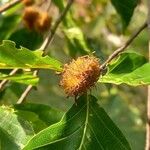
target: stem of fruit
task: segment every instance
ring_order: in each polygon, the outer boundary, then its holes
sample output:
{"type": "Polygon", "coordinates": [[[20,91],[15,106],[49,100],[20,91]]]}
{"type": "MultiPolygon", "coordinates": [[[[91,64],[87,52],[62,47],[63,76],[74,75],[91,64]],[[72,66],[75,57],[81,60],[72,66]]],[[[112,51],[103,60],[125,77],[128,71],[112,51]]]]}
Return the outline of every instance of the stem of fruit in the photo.
{"type": "MultiPolygon", "coordinates": [[[[53,39],[54,36],[59,25],[62,21],[64,17],[65,17],[67,13],[74,1],[75,0],[68,0],[68,2],[65,8],[62,13],[61,13],[59,17],[56,21],[54,25],[51,30],[46,37],[46,38],[40,48],[42,51],[43,49],[43,56],[44,56],[46,55],[48,51],[47,52],[47,48],[53,39]]],[[[20,98],[18,99],[17,104],[23,103],[25,100],[25,99],[28,95],[31,90],[32,90],[33,86],[31,85],[29,85],[22,94],[20,98]]],[[[34,75],[37,75],[39,71],[40,70],[35,70],[34,73],[34,75]]]]}

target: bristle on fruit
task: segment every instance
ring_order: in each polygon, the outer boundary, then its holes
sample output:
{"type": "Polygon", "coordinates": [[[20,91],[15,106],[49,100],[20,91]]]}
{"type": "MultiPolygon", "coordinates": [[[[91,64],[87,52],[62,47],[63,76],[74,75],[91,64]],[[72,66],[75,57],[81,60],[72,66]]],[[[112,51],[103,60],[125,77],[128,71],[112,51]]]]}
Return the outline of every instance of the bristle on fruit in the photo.
{"type": "Polygon", "coordinates": [[[87,92],[91,87],[93,87],[99,78],[100,74],[100,66],[99,59],[93,56],[86,55],[86,56],[79,57],[75,60],[72,60],[69,64],[65,64],[64,67],[64,69],[61,76],[60,86],[64,89],[65,93],[69,96],[77,97],[77,96],[87,92]]]}

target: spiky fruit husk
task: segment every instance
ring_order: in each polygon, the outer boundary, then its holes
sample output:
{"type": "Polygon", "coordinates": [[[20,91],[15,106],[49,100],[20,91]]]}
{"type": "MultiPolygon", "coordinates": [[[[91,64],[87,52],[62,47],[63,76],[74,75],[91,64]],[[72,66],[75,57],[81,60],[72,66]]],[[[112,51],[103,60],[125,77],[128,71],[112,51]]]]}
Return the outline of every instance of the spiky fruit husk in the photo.
{"type": "Polygon", "coordinates": [[[35,26],[36,22],[36,21],[39,17],[40,13],[38,9],[39,8],[33,7],[26,7],[24,11],[23,18],[24,23],[27,28],[31,30],[33,30],[35,26]]]}
{"type": "Polygon", "coordinates": [[[99,78],[100,74],[100,66],[99,59],[93,56],[89,56],[88,55],[80,57],[79,57],[75,60],[71,61],[69,64],[65,64],[64,67],[64,69],[62,73],[61,78],[60,84],[64,90],[67,95],[70,96],[77,97],[77,96],[82,94],[86,92],[92,87],[93,87],[99,78]]]}
{"type": "Polygon", "coordinates": [[[52,18],[51,20],[51,18],[47,12],[44,12],[38,8],[33,6],[32,8],[32,6],[30,7],[25,8],[23,16],[23,21],[25,25],[28,29],[37,31],[38,32],[44,32],[48,30],[50,27],[52,18]]]}
{"type": "Polygon", "coordinates": [[[22,0],[22,2],[25,6],[29,6],[34,4],[34,0],[22,0]]]}
{"type": "Polygon", "coordinates": [[[43,32],[47,31],[50,27],[52,18],[49,16],[47,12],[42,12],[36,22],[35,29],[35,30],[39,32],[43,32]]]}

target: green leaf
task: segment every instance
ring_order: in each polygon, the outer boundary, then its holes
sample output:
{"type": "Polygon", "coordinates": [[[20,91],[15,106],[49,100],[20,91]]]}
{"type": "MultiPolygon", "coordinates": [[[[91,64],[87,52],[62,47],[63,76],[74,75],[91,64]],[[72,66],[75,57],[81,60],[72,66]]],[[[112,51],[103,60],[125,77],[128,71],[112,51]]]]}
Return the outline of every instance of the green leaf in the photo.
{"type": "Polygon", "coordinates": [[[2,44],[1,46],[0,44],[0,69],[8,69],[19,68],[23,69],[28,68],[37,68],[52,69],[58,71],[62,71],[61,65],[63,65],[60,62],[48,56],[42,57],[42,51],[38,50],[33,52],[23,47],[20,48],[22,49],[17,49],[14,42],[6,40],[4,40],[2,44]]]}
{"type": "MultiPolygon", "coordinates": [[[[73,16],[71,12],[68,12],[66,16],[63,20],[63,29],[62,27],[67,43],[70,56],[75,57],[78,52],[83,55],[88,54],[92,51],[88,48],[87,42],[82,31],[81,30],[77,25],[78,24],[74,21],[73,16]]],[[[63,11],[64,7],[63,1],[61,0],[53,0],[53,1],[55,4],[59,9],[59,11],[63,11]]],[[[67,5],[66,3],[65,5],[67,5]]]]}
{"type": "Polygon", "coordinates": [[[108,70],[109,68],[109,73],[113,73],[117,74],[122,73],[128,73],[140,67],[147,62],[146,58],[140,54],[133,52],[124,52],[126,53],[121,53],[117,59],[111,62],[111,65],[110,63],[108,70]]]}
{"type": "Polygon", "coordinates": [[[135,70],[130,73],[117,74],[109,73],[101,78],[100,77],[99,82],[106,83],[120,84],[124,83],[128,85],[134,86],[145,85],[150,85],[150,63],[147,63],[135,70]]]}
{"type": "Polygon", "coordinates": [[[25,120],[21,117],[15,114],[15,112],[13,108],[1,106],[0,109],[0,121],[0,147],[4,150],[21,150],[21,149],[26,143],[34,134],[31,124],[27,121],[25,120]]]}
{"type": "Polygon", "coordinates": [[[52,107],[45,105],[41,104],[37,104],[27,103],[25,104],[18,104],[14,105],[14,107],[17,111],[21,112],[19,113],[25,117],[28,121],[32,122],[34,130],[37,132],[45,128],[46,127],[50,126],[50,125],[55,123],[59,121],[61,118],[63,114],[63,112],[59,110],[53,109],[52,107]]]}
{"type": "Polygon", "coordinates": [[[52,0],[54,4],[58,7],[60,11],[63,11],[64,7],[64,5],[63,0],[52,0]]]}
{"type": "Polygon", "coordinates": [[[39,80],[40,79],[36,76],[33,76],[33,73],[19,74],[12,75],[8,75],[0,73],[0,80],[5,80],[3,79],[14,81],[12,82],[24,83],[22,84],[33,85],[37,85],[37,84],[39,80]]]}
{"type": "Polygon", "coordinates": [[[128,25],[130,21],[133,14],[134,10],[137,5],[139,1],[140,0],[111,0],[112,3],[117,11],[121,17],[123,24],[123,25],[125,29],[128,25]]]}
{"type": "Polygon", "coordinates": [[[118,58],[118,59],[111,63],[108,67],[108,71],[106,75],[102,76],[99,80],[99,82],[106,83],[120,84],[123,83],[134,86],[142,85],[146,85],[150,84],[150,63],[145,63],[147,62],[145,58],[145,57],[142,56],[136,53],[122,53],[118,58]]]}
{"type": "Polygon", "coordinates": [[[70,55],[74,57],[75,56],[77,52],[79,52],[83,55],[84,53],[84,55],[90,53],[90,50],[87,45],[86,41],[82,32],[75,24],[74,27],[69,28],[64,30],[64,33],[67,40],[67,42],[69,49],[70,55]]]}
{"type": "Polygon", "coordinates": [[[87,97],[83,96],[78,99],[78,101],[77,105],[74,104],[72,108],[64,115],[61,121],[43,130],[33,137],[28,143],[25,147],[24,150],[30,150],[34,149],[45,150],[51,149],[52,150],[54,149],[61,150],[61,149],[66,150],[70,149],[73,150],[78,150],[85,149],[94,150],[92,149],[103,150],[105,149],[110,150],[114,149],[121,150],[129,150],[131,149],[128,143],[125,138],[121,132],[112,121],[108,116],[104,110],[96,103],[96,99],[91,96],[87,97]]]}
{"type": "Polygon", "coordinates": [[[34,31],[29,31],[29,30],[25,28],[21,28],[23,29],[20,29],[13,33],[12,34],[9,38],[9,40],[14,41],[16,43],[16,47],[19,48],[20,46],[20,45],[27,48],[31,50],[37,49],[39,46],[40,48],[40,46],[43,41],[43,36],[41,34],[34,31]]]}
{"type": "Polygon", "coordinates": [[[5,40],[3,39],[8,39],[9,37],[15,29],[16,25],[21,21],[21,17],[18,15],[13,15],[15,14],[7,16],[4,15],[0,15],[0,21],[1,19],[0,24],[0,41],[5,40]]]}

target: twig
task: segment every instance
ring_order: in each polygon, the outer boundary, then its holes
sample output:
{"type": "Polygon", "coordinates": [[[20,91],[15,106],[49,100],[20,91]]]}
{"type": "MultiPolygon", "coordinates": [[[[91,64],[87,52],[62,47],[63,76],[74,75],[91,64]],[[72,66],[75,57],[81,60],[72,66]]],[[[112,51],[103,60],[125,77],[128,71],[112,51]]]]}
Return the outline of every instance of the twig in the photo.
{"type": "MultiPolygon", "coordinates": [[[[67,6],[65,8],[59,17],[56,21],[50,32],[48,34],[45,40],[41,46],[40,49],[43,50],[43,56],[47,54],[48,51],[46,49],[53,39],[53,38],[58,27],[61,22],[66,15],[66,14],[74,1],[75,0],[68,0],[67,6]]],[[[18,104],[23,103],[25,99],[31,90],[32,90],[33,86],[31,85],[29,85],[22,94],[18,101],[17,102],[18,104]]],[[[36,75],[38,74],[38,70],[37,70],[33,73],[36,73],[36,75]]]]}
{"type": "Polygon", "coordinates": [[[11,8],[20,2],[22,1],[20,0],[13,0],[0,7],[0,13],[1,13],[11,8]]]}
{"type": "Polygon", "coordinates": [[[100,69],[103,69],[101,70],[105,69],[108,64],[122,52],[132,43],[135,38],[139,35],[142,30],[143,32],[143,28],[144,30],[147,26],[147,22],[145,22],[134,34],[130,37],[124,45],[113,52],[108,58],[101,66],[100,69]]]}
{"type": "MultiPolygon", "coordinates": [[[[17,104],[19,104],[23,102],[25,98],[29,93],[33,87],[32,85],[29,85],[22,94],[18,101],[17,100],[17,104]]],[[[35,70],[33,74],[35,76],[37,76],[38,72],[38,70],[35,70]]]]}
{"type": "MultiPolygon", "coordinates": [[[[4,86],[6,85],[9,80],[5,79],[6,80],[2,80],[0,83],[0,91],[2,91],[4,86]]],[[[13,75],[19,70],[17,69],[13,69],[10,73],[9,75],[13,75]]]]}
{"type": "MultiPolygon", "coordinates": [[[[147,100],[147,116],[146,129],[146,141],[145,150],[150,150],[150,86],[148,86],[148,88],[147,95],[148,93],[147,100]]],[[[150,49],[150,41],[149,43],[149,51],[150,49]]]]}
{"type": "MultiPolygon", "coordinates": [[[[147,100],[147,116],[146,131],[146,141],[145,150],[150,150],[150,86],[148,86],[148,90],[147,95],[148,93],[147,100]]],[[[150,0],[147,0],[148,15],[147,19],[148,29],[148,33],[149,41],[148,43],[149,47],[149,51],[148,49],[149,53],[148,51],[149,55],[149,62],[150,60],[150,0]]]]}
{"type": "MultiPolygon", "coordinates": [[[[22,1],[20,0],[13,0],[0,7],[0,13],[1,13],[11,8],[20,2],[22,1]]],[[[0,83],[0,91],[2,91],[4,86],[10,81],[8,80],[2,80],[0,83]]],[[[17,71],[19,69],[15,69],[11,71],[9,75],[14,75],[17,71]]]]}

